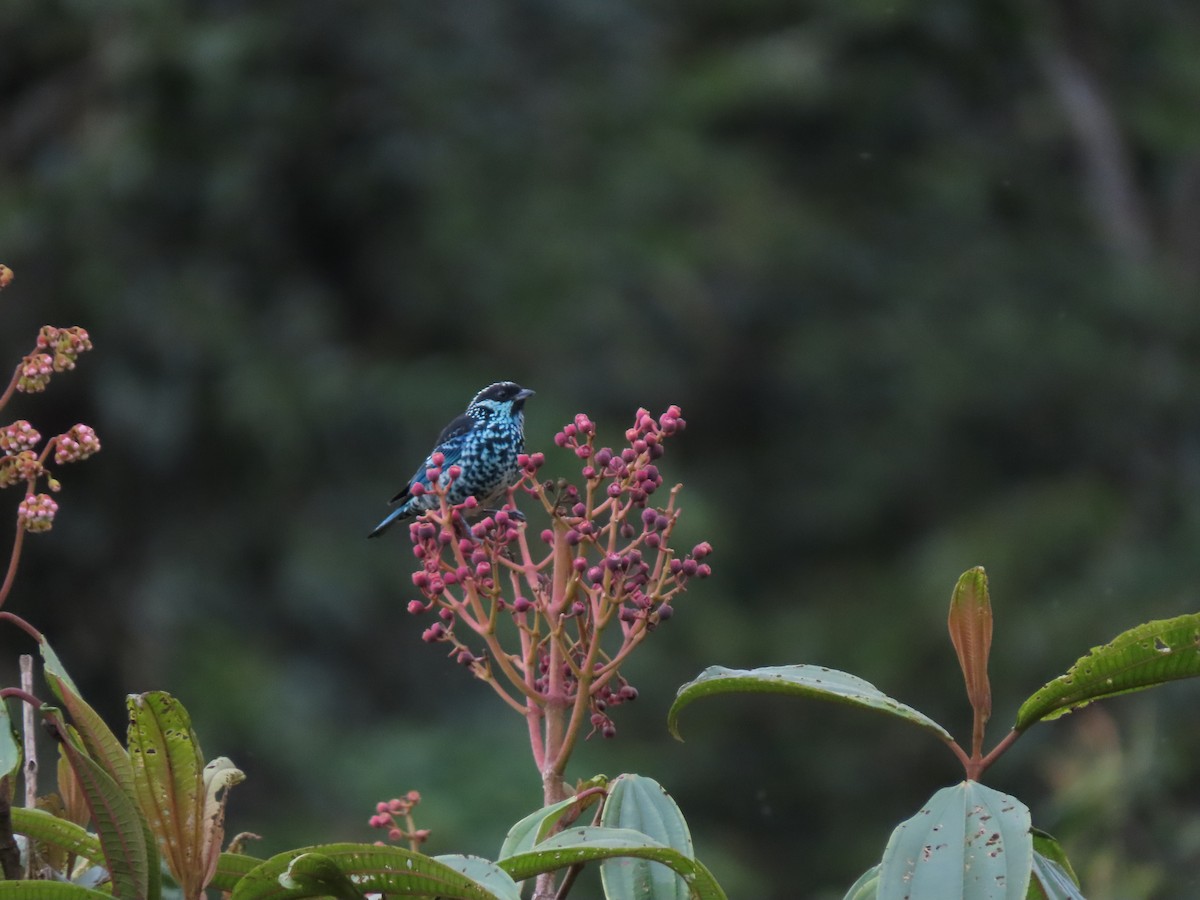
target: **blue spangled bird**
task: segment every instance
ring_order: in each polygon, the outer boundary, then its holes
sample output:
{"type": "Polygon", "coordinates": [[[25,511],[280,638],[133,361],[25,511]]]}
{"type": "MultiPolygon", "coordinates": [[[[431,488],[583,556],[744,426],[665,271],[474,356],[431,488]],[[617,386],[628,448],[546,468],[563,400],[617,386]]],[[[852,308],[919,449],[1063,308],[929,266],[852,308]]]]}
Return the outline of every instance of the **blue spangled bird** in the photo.
{"type": "Polygon", "coordinates": [[[391,504],[400,504],[367,537],[377,537],[398,521],[418,515],[438,505],[438,498],[431,492],[427,470],[433,467],[433,454],[440,452],[444,457],[440,481],[443,485],[449,480],[448,471],[451,466],[458,465],[462,472],[450,487],[447,498],[451,504],[460,504],[473,495],[484,509],[500,502],[508,488],[516,482],[520,474],[517,458],[524,450],[524,403],[535,392],[512,382],[497,382],[481,390],[472,400],[465,411],[446,426],[438,437],[435,447],[407,484],[392,500],[391,504]],[[416,497],[412,493],[414,484],[420,484],[427,490],[416,497]]]}

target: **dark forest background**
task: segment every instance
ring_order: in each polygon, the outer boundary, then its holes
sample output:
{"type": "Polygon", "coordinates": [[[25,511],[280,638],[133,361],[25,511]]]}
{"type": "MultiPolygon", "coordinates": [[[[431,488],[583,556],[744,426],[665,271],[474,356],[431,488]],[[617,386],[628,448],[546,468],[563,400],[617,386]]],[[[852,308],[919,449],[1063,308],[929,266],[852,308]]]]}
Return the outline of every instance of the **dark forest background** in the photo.
{"type": "MultiPolygon", "coordinates": [[[[506,3],[6,0],[0,7],[0,257],[17,275],[0,300],[0,351],[15,364],[43,322],[87,327],[97,348],[43,397],[19,397],[5,410],[51,434],[81,420],[98,429],[104,452],[62,472],[61,512],[52,533],[31,538],[10,607],[44,629],[92,702],[119,728],[126,692],[166,688],[188,705],[208,755],[230,755],[250,778],[231,795],[229,827],[264,834],[254,853],[335,839],[368,840],[374,801],[418,788],[432,851],[495,854],[508,824],[538,805],[540,791],[518,719],[420,637],[422,623],[406,614],[412,558],[403,534],[364,540],[443,424],[484,384],[507,377],[538,390],[528,409],[528,442],[555,455],[550,436],[580,410],[616,442],[638,408],[680,403],[690,425],[662,462],[667,482],[684,481],[684,541],[712,540],[714,577],[694,586],[630,671],[641,698],[617,713],[618,739],[590,742],[572,773],[638,771],[662,781],[688,814],[700,854],[735,898],[835,898],[878,857],[893,825],[962,771],[928,734],[854,711],[775,699],[700,704],[683,715],[684,744],[667,737],[664,715],[678,685],[706,667],[813,662],[853,671],[965,735],[971,718],[944,624],[950,591],[963,569],[986,565],[996,611],[994,741],[1024,698],[1094,645],[1139,622],[1200,609],[1200,8],[1183,1],[835,0],[512,0],[506,3]]],[[[1091,898],[1196,897],[1200,857],[1200,690],[1187,683],[1101,705],[1031,731],[987,778],[1031,803],[1035,823],[1062,838],[1091,898]]],[[[20,640],[4,636],[3,683],[14,683],[20,640]]]]}

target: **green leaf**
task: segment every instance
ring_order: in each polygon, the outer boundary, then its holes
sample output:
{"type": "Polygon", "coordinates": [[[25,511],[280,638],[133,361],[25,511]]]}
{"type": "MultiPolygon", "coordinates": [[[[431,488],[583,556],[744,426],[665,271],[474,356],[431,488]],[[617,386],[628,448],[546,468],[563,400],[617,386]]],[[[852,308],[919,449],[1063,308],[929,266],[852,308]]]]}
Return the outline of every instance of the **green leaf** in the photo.
{"type": "Polygon", "coordinates": [[[1065,853],[1057,841],[1050,835],[1036,828],[1031,830],[1034,852],[1031,878],[1027,900],[1085,900],[1079,889],[1079,881],[1065,853]]]}
{"type": "Polygon", "coordinates": [[[9,716],[7,700],[0,700],[0,776],[11,774],[21,765],[22,754],[21,747],[9,716]]]}
{"type": "Polygon", "coordinates": [[[521,881],[539,874],[576,864],[618,857],[635,857],[652,860],[665,864],[681,875],[696,900],[725,900],[725,894],[709,871],[699,862],[636,831],[601,827],[580,827],[562,831],[539,843],[534,850],[501,860],[498,864],[516,880],[521,881]]]}
{"type": "Polygon", "coordinates": [[[18,881],[0,881],[0,898],[15,900],[113,900],[113,895],[71,883],[45,880],[22,880],[18,881]]]}
{"type": "Polygon", "coordinates": [[[162,846],[169,869],[181,887],[185,900],[198,899],[215,872],[223,836],[224,789],[245,777],[224,757],[205,765],[199,743],[185,708],[179,701],[162,691],[129,696],[130,719],[128,741],[137,799],[154,835],[162,846]]]}
{"type": "Polygon", "coordinates": [[[1071,881],[1078,887],[1079,880],[1065,852],[1057,840],[1051,835],[1046,832],[1032,827],[1031,832],[1034,851],[1056,864],[1067,873],[1071,881]]]}
{"type": "Polygon", "coordinates": [[[300,854],[292,859],[285,870],[278,878],[279,884],[288,889],[299,890],[310,896],[330,896],[345,900],[362,900],[362,894],[350,879],[331,858],[323,854],[310,852],[300,854]]]}
{"type": "MultiPolygon", "coordinates": [[[[324,860],[328,861],[361,892],[403,896],[438,897],[448,900],[511,900],[511,894],[493,891],[449,865],[424,855],[396,847],[361,844],[332,844],[289,851],[274,856],[254,867],[238,881],[232,892],[232,900],[292,900],[296,898],[325,895],[326,891],[313,881],[296,881],[295,871],[289,876],[293,861],[302,856],[311,854],[325,859],[312,860],[301,865],[302,874],[319,861],[322,871],[329,871],[324,860]]],[[[501,891],[512,881],[509,877],[500,887],[501,891]]]]}
{"type": "Polygon", "coordinates": [[[52,691],[66,710],[91,757],[98,762],[126,793],[132,796],[134,792],[132,767],[127,753],[121,743],[91,706],[85,702],[48,641],[43,639],[39,647],[44,663],[43,674],[52,691]]]}
{"type": "Polygon", "coordinates": [[[113,896],[117,900],[156,900],[158,893],[151,888],[158,883],[151,875],[152,865],[157,875],[158,858],[148,837],[145,825],[132,797],[122,789],[104,769],[73,743],[60,710],[43,706],[42,711],[80,784],[97,831],[108,869],[112,878],[113,896]]]}
{"type": "Polygon", "coordinates": [[[888,714],[915,724],[934,733],[947,743],[953,739],[942,726],[918,711],[888,696],[866,681],[851,674],[815,665],[793,665],[760,668],[751,670],[736,670],[718,666],[709,667],[695,679],[680,688],[668,715],[668,729],[677,739],[681,739],[677,725],[678,716],[682,709],[698,698],[727,693],[772,692],[832,701],[888,714]]]}
{"type": "Polygon", "coordinates": [[[844,896],[844,900],[876,900],[879,881],[880,865],[876,864],[868,870],[852,885],[844,896]]]}
{"type": "MultiPolygon", "coordinates": [[[[688,826],[676,803],[657,782],[650,778],[634,774],[626,774],[614,779],[601,815],[601,825],[606,827],[632,829],[678,851],[685,856],[694,859],[694,850],[688,826]]],[[[683,879],[661,863],[635,857],[605,860],[601,865],[601,874],[606,896],[615,898],[632,897],[656,900],[684,900],[691,894],[683,879]]]]}
{"type": "Polygon", "coordinates": [[[1151,621],[1124,632],[1106,645],[1094,648],[1076,662],[1066,673],[1043,686],[1020,707],[1014,727],[1015,731],[1023,731],[1036,722],[1056,718],[1099,699],[1146,689],[1171,681],[1200,675],[1200,614],[1190,614],[1171,619],[1151,621]]]}
{"type": "Polygon", "coordinates": [[[97,864],[104,864],[105,858],[98,838],[79,825],[40,809],[14,807],[12,811],[13,831],[35,840],[60,847],[71,853],[85,858],[97,864]]]}
{"type": "Polygon", "coordinates": [[[216,872],[209,883],[209,887],[224,892],[232,891],[243,876],[262,863],[263,859],[243,854],[226,852],[219,855],[216,872]]]}
{"type": "Polygon", "coordinates": [[[502,859],[532,849],[535,844],[544,839],[558,822],[577,805],[577,798],[573,796],[562,801],[540,809],[524,817],[510,828],[500,849],[498,858],[502,859]]]}
{"type": "Polygon", "coordinates": [[[898,826],[893,832],[880,862],[878,900],[910,900],[914,898],[961,898],[965,900],[1024,900],[1029,883],[1033,855],[1029,810],[1016,799],[974,782],[969,781],[937,791],[918,814],[898,826]]]}

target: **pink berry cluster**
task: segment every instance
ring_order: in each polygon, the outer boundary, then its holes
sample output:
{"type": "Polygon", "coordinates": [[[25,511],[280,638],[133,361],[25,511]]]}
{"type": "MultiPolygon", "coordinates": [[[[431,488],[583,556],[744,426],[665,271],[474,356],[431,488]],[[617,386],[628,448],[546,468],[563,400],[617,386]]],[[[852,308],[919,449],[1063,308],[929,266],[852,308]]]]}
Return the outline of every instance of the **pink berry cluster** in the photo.
{"type": "Polygon", "coordinates": [[[421,794],[414,790],[407,792],[403,798],[395,798],[377,803],[375,814],[370,817],[369,822],[371,828],[387,830],[388,839],[394,842],[408,841],[414,850],[428,839],[430,834],[429,829],[415,829],[412,812],[414,807],[421,802],[421,794]]]}
{"type": "Polygon", "coordinates": [[[570,725],[590,724],[592,733],[615,736],[610,709],[637,697],[637,690],[620,674],[620,666],[645,637],[673,615],[673,602],[693,578],[708,577],[711,545],[704,541],[682,555],[670,543],[679,516],[678,485],[657,503],[663,479],[658,467],[666,439],[682,431],[686,423],[675,405],[657,418],[640,408],[623,447],[597,446],[595,422],[582,413],[555,435],[554,443],[582,461],[582,484],[538,479],[545,459],[542,453],[524,454],[518,460],[523,475],[508,495],[520,491],[538,500],[550,522],[538,532],[543,550],[529,543],[524,516],[509,506],[485,515],[472,500],[455,507],[445,501],[445,487],[434,488],[443,502],[409,526],[413,551],[421,566],[411,579],[423,598],[409,602],[409,612],[437,616],[422,634],[424,641],[450,644],[450,655],[488,683],[514,708],[535,719],[557,705],[578,709],[570,725]]]}

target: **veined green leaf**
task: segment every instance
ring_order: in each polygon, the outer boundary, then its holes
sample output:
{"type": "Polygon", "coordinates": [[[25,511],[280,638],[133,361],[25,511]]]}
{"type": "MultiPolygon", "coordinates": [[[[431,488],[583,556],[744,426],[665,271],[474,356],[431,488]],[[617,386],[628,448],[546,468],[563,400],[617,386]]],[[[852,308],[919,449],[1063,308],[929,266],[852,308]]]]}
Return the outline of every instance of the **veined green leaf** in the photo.
{"type": "MultiPolygon", "coordinates": [[[[688,826],[676,803],[658,783],[650,778],[634,774],[624,774],[615,779],[610,788],[601,817],[601,825],[610,828],[632,829],[676,850],[685,856],[694,859],[694,850],[688,826]]],[[[689,888],[682,878],[665,865],[650,859],[631,857],[606,859],[600,866],[606,897],[635,897],[647,900],[686,900],[690,894],[689,888]]]]}
{"type": "Polygon", "coordinates": [[[21,880],[17,881],[0,881],[0,898],[15,900],[112,900],[112,895],[76,884],[46,880],[21,880]]]}
{"type": "Polygon", "coordinates": [[[108,773],[73,742],[60,711],[50,707],[43,707],[42,712],[52,726],[52,730],[77,778],[86,798],[112,880],[115,900],[157,900],[157,895],[152,893],[152,885],[158,884],[151,876],[151,865],[157,871],[158,857],[147,837],[145,825],[132,797],[121,789],[108,773]]]}
{"type": "Polygon", "coordinates": [[[814,665],[793,665],[758,668],[751,670],[738,670],[717,666],[709,667],[695,679],[680,688],[668,714],[668,728],[678,740],[678,715],[684,708],[698,698],[727,693],[771,692],[787,694],[842,703],[887,714],[912,723],[932,732],[947,742],[953,739],[942,726],[923,714],[883,693],[867,681],[845,672],[814,665]]]}
{"type": "Polygon", "coordinates": [[[132,768],[126,751],[117,738],[91,706],[86,703],[49,643],[43,639],[40,645],[40,650],[43,660],[43,674],[51,689],[71,718],[71,723],[79,733],[85,747],[92,758],[99,763],[124,791],[132,796],[134,791],[132,768]]]}
{"type": "Polygon", "coordinates": [[[497,863],[517,881],[576,864],[618,857],[637,857],[663,863],[681,875],[695,900],[725,900],[725,894],[711,874],[701,863],[634,830],[597,827],[581,827],[566,830],[553,835],[537,845],[533,851],[513,856],[497,863]]]}
{"type": "Polygon", "coordinates": [[[896,827],[886,847],[880,865],[877,900],[909,900],[913,898],[959,898],[969,900],[1026,900],[1033,855],[1029,810],[1016,799],[974,782],[969,781],[937,791],[918,814],[896,827]]]}
{"type": "Polygon", "coordinates": [[[79,825],[40,809],[12,807],[13,832],[25,835],[35,840],[60,847],[71,853],[85,858],[97,864],[104,864],[105,858],[98,838],[79,825]]]}
{"type": "Polygon", "coordinates": [[[325,868],[327,859],[360,892],[400,896],[439,897],[448,900],[511,900],[505,893],[496,893],[453,867],[428,856],[396,847],[365,844],[332,844],[289,851],[275,856],[261,863],[240,878],[232,892],[232,900],[294,900],[298,898],[323,895],[327,892],[316,883],[298,881],[291,863],[299,857],[309,854],[325,858],[301,864],[302,871],[318,863],[325,868]]]}
{"type": "Polygon", "coordinates": [[[1200,614],[1190,614],[1170,619],[1151,621],[1124,632],[1104,646],[1094,648],[1081,658],[1064,674],[1046,684],[1028,699],[1019,709],[1014,729],[1021,732],[1036,722],[1056,718],[1099,699],[1142,690],[1171,681],[1200,675],[1200,614]]]}
{"type": "Polygon", "coordinates": [[[231,892],[243,876],[262,863],[263,859],[243,854],[225,852],[220,854],[215,874],[209,883],[209,887],[225,892],[231,892]]]}
{"type": "Polygon", "coordinates": [[[181,704],[162,692],[128,696],[129,715],[128,743],[137,800],[152,832],[160,843],[169,869],[182,889],[185,900],[194,900],[203,888],[200,840],[203,788],[203,760],[187,715],[181,704]]]}
{"type": "Polygon", "coordinates": [[[181,887],[185,900],[199,898],[215,871],[223,837],[224,789],[245,777],[224,757],[205,765],[199,743],[183,704],[164,692],[150,692],[128,698],[130,717],[128,741],[137,799],[154,835],[161,842],[170,870],[181,887]]]}

